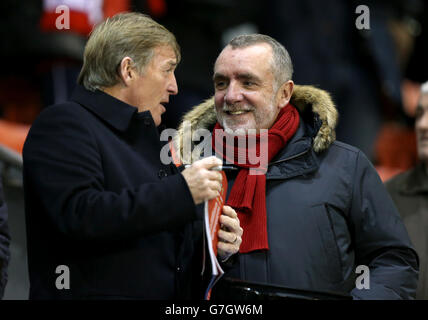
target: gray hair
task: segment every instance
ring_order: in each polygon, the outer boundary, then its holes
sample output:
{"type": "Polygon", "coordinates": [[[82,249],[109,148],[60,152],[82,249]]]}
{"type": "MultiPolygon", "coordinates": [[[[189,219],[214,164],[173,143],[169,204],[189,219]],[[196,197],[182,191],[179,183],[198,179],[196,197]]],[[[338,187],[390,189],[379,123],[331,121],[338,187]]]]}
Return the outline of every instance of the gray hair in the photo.
{"type": "Polygon", "coordinates": [[[77,82],[89,90],[101,89],[113,86],[119,83],[118,68],[123,58],[130,57],[139,73],[142,74],[145,66],[149,63],[153,55],[153,51],[155,47],[163,45],[168,45],[174,50],[178,63],[180,59],[180,49],[175,37],[172,33],[146,15],[134,12],[132,13],[121,13],[105,20],[95,27],[85,47],[83,65],[77,82]]]}
{"type": "Polygon", "coordinates": [[[273,73],[275,77],[277,88],[285,82],[292,79],[293,69],[292,61],[288,52],[283,45],[271,37],[266,35],[260,34],[251,34],[249,35],[241,35],[234,38],[228,43],[232,48],[232,49],[249,47],[256,44],[265,43],[269,45],[272,49],[272,60],[271,64],[273,73]]]}

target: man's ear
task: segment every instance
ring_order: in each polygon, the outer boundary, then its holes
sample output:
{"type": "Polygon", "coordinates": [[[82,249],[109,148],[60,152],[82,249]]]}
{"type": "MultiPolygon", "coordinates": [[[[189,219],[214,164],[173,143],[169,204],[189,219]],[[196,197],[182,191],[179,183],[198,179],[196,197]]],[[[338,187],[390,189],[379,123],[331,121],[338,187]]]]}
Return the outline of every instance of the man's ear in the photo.
{"type": "Polygon", "coordinates": [[[289,102],[292,96],[293,91],[294,87],[294,82],[291,80],[289,80],[283,84],[282,85],[279,89],[277,93],[277,104],[279,108],[282,108],[286,106],[289,102]]]}
{"type": "Polygon", "coordinates": [[[122,82],[125,86],[129,86],[130,82],[134,80],[136,76],[136,71],[133,60],[129,57],[124,57],[121,62],[118,68],[118,74],[122,82]]]}

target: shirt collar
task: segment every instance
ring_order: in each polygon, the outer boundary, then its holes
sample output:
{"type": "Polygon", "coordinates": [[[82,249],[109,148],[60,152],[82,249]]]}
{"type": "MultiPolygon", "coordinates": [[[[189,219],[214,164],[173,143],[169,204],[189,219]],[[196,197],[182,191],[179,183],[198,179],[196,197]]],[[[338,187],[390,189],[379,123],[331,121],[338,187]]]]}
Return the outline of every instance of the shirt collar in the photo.
{"type": "Polygon", "coordinates": [[[129,126],[130,122],[134,116],[138,114],[138,118],[151,118],[151,115],[149,111],[138,113],[138,109],[102,91],[98,90],[93,92],[78,84],[71,97],[71,100],[80,104],[91,111],[118,130],[125,131],[129,126]]]}

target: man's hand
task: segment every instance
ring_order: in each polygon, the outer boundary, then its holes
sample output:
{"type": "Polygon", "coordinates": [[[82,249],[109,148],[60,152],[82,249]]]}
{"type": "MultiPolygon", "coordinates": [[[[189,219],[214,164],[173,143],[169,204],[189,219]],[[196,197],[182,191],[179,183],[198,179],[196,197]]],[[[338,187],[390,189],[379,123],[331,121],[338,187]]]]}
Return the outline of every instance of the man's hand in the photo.
{"type": "Polygon", "coordinates": [[[181,172],[187,183],[193,198],[195,205],[205,202],[203,201],[212,199],[218,196],[221,188],[222,175],[217,171],[210,171],[211,168],[222,165],[222,161],[214,156],[212,156],[195,162],[188,168],[181,172]]]}
{"type": "Polygon", "coordinates": [[[223,213],[220,217],[221,229],[219,229],[218,234],[219,241],[217,246],[218,254],[222,261],[226,260],[228,258],[239,251],[240,245],[242,242],[242,238],[243,230],[240,226],[240,222],[235,210],[229,206],[223,206],[223,213]]]}

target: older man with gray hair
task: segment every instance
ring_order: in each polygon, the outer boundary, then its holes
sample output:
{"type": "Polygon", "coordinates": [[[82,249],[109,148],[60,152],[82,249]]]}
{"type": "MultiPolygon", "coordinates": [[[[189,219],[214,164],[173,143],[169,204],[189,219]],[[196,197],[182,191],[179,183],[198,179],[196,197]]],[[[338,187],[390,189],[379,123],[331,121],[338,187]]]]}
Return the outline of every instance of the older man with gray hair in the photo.
{"type": "MultiPolygon", "coordinates": [[[[229,193],[226,203],[236,210],[244,232],[235,265],[231,265],[226,276],[267,285],[277,285],[305,290],[334,292],[350,295],[355,299],[410,299],[414,297],[418,272],[418,260],[403,223],[374,168],[363,153],[358,149],[335,140],[335,128],[338,116],[334,103],[327,92],[310,86],[296,86],[292,80],[292,63],[286,49],[274,39],[266,35],[254,34],[237,36],[222,51],[215,62],[213,79],[215,91],[214,97],[190,111],[184,118],[195,129],[205,129],[212,132],[212,149],[226,164],[233,165],[237,170],[228,172],[229,193]],[[252,161],[250,156],[259,153],[259,162],[252,161]],[[250,170],[258,167],[257,175],[250,170]]],[[[198,161],[197,152],[188,153],[182,148],[184,123],[175,142],[183,161],[198,161]]],[[[251,294],[247,291],[242,291],[246,298],[251,294]]]]}
{"type": "Polygon", "coordinates": [[[419,103],[416,110],[415,129],[416,133],[418,154],[420,163],[414,168],[398,175],[386,182],[386,186],[396,205],[402,217],[420,259],[420,269],[418,287],[416,295],[417,299],[428,300],[428,81],[421,85],[419,103]]]}
{"type": "MultiPolygon", "coordinates": [[[[221,186],[221,173],[209,170],[222,162],[213,156],[202,160],[180,173],[173,164],[163,164],[160,160],[161,143],[158,128],[170,96],[179,93],[174,73],[180,58],[180,49],[173,34],[147,16],[135,12],[117,15],[103,22],[94,29],[86,45],[79,84],[70,101],[46,108],[33,124],[24,147],[24,184],[30,281],[30,299],[185,299],[197,296],[201,270],[202,250],[198,250],[202,237],[202,214],[195,206],[217,196],[221,186]]],[[[218,255],[223,260],[238,251],[242,232],[236,212],[225,205],[220,220],[224,228],[219,232],[218,255]]]]}

